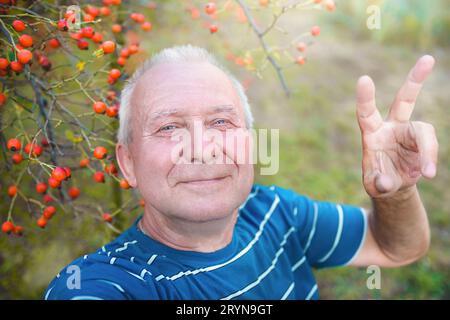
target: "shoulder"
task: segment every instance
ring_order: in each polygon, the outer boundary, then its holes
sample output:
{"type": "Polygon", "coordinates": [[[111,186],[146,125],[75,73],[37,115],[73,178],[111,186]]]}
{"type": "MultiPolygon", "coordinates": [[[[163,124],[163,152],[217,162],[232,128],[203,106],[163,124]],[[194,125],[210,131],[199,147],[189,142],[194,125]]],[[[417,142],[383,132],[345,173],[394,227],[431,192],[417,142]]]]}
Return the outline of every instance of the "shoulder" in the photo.
{"type": "Polygon", "coordinates": [[[249,195],[244,203],[240,206],[239,210],[241,219],[241,223],[247,223],[253,225],[258,229],[263,224],[273,225],[282,231],[293,226],[299,225],[304,212],[309,210],[309,198],[293,191],[293,190],[274,185],[270,186],[259,184],[254,184],[249,195]]]}
{"type": "Polygon", "coordinates": [[[152,272],[144,268],[139,264],[134,262],[134,255],[138,255],[138,249],[132,247],[137,244],[137,240],[133,240],[126,236],[127,231],[119,237],[92,253],[84,255],[74,260],[62,269],[50,283],[47,288],[44,294],[44,299],[59,300],[84,299],[102,299],[113,300],[136,299],[159,299],[152,272]]]}
{"type": "Polygon", "coordinates": [[[240,209],[257,207],[261,209],[268,208],[276,209],[286,213],[296,214],[299,210],[306,211],[311,204],[311,200],[308,196],[296,192],[291,189],[286,188],[275,185],[267,186],[259,184],[254,184],[249,195],[246,200],[240,208],[240,209]]]}

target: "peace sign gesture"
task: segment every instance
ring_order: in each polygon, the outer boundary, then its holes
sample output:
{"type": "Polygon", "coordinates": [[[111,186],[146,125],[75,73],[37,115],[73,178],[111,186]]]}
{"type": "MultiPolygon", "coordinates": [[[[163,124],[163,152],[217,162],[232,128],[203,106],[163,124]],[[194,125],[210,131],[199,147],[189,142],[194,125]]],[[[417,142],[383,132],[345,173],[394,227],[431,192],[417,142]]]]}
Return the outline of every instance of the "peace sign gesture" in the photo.
{"type": "Polygon", "coordinates": [[[431,72],[434,64],[434,57],[426,55],[419,59],[409,73],[406,81],[398,92],[390,108],[388,117],[383,120],[375,104],[375,86],[370,77],[364,76],[359,79],[357,85],[357,116],[362,135],[363,159],[362,163],[363,175],[363,183],[367,193],[373,198],[389,196],[398,191],[415,185],[422,175],[427,178],[433,178],[436,174],[438,151],[438,144],[434,128],[431,124],[419,121],[410,121],[416,100],[424,81],[431,72]]]}

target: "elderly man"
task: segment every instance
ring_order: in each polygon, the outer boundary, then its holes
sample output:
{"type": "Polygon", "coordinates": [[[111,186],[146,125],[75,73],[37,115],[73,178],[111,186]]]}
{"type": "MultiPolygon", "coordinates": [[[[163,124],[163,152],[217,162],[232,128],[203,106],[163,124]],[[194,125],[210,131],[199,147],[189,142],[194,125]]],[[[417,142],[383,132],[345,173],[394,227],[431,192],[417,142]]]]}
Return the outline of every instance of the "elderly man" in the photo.
{"type": "MultiPolygon", "coordinates": [[[[375,105],[375,86],[368,76],[360,77],[357,86],[357,117],[362,134],[363,158],[363,184],[373,203],[373,208],[366,210],[357,206],[320,201],[277,186],[268,187],[254,183],[253,164],[249,161],[236,161],[236,148],[208,139],[206,132],[215,131],[227,139],[226,132],[248,132],[253,121],[245,93],[239,82],[205,50],[188,45],[162,50],[136,72],[122,92],[120,114],[120,125],[116,155],[122,172],[132,187],[137,188],[146,202],[144,212],[131,227],[110,243],[95,252],[76,259],[59,273],[45,291],[45,299],[315,299],[320,297],[312,269],[339,266],[364,266],[399,267],[416,261],[428,251],[430,234],[426,212],[419,196],[416,184],[420,177],[433,178],[436,174],[438,145],[433,127],[427,123],[409,120],[420,88],[433,67],[434,60],[430,55],[419,59],[395,98],[387,118],[383,120],[375,105]],[[179,143],[173,137],[184,132],[196,137],[178,149],[179,143]],[[212,145],[213,152],[201,152],[202,148],[212,145]],[[228,160],[211,163],[211,159],[228,160]]],[[[252,145],[245,143],[238,147],[237,153],[245,153],[252,145]]]]}

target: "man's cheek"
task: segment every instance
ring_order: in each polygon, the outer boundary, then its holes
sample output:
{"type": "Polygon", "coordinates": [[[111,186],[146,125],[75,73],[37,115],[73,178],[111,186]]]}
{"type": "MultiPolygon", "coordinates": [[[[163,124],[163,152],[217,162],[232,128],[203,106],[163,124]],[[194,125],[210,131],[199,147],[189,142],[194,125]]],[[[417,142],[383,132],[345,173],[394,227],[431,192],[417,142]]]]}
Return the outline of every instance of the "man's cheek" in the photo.
{"type": "Polygon", "coordinates": [[[151,177],[165,176],[172,166],[170,154],[170,150],[169,146],[162,147],[159,145],[157,146],[145,146],[146,149],[144,153],[142,153],[139,159],[138,168],[137,172],[145,174],[146,178],[151,177]]]}

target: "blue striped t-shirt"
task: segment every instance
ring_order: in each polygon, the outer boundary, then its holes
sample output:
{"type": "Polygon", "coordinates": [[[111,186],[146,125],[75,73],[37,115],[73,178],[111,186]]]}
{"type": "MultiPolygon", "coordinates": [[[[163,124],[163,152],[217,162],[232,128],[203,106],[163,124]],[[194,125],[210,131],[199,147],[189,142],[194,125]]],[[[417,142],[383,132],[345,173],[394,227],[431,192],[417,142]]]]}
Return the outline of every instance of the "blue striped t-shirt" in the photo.
{"type": "Polygon", "coordinates": [[[364,240],[367,227],[367,218],[362,208],[350,205],[315,200],[287,189],[274,186],[270,187],[255,184],[245,202],[240,206],[232,240],[226,247],[211,253],[177,250],[154,240],[141,232],[137,226],[138,218],[131,227],[114,240],[93,253],[80,257],[64,268],[49,285],[44,295],[45,299],[249,299],[317,299],[319,295],[312,268],[319,268],[346,265],[356,256],[364,240]]]}

